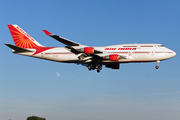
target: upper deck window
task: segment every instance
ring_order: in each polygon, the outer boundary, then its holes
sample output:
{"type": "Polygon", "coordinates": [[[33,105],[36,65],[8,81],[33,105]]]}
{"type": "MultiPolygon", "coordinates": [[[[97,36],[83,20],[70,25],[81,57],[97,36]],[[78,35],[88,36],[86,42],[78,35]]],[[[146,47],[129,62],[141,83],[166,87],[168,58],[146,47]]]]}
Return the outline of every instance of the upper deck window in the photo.
{"type": "Polygon", "coordinates": [[[136,46],[122,46],[125,47],[138,47],[136,46]]]}
{"type": "Polygon", "coordinates": [[[140,47],[154,47],[151,45],[143,45],[140,47]]]}

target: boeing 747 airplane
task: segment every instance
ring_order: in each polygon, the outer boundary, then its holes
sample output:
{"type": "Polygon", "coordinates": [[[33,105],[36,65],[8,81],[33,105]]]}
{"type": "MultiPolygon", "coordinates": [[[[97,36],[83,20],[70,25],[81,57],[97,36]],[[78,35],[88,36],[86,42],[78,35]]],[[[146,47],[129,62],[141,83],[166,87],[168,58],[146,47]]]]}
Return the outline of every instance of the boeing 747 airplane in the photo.
{"type": "Polygon", "coordinates": [[[98,73],[101,70],[103,65],[108,68],[115,69],[119,69],[120,67],[120,63],[142,62],[156,62],[156,64],[155,68],[158,69],[160,65],[158,65],[160,61],[168,59],[173,57],[177,54],[175,52],[167,48],[161,44],[126,44],[114,45],[99,47],[92,47],[84,45],[78,43],[61,37],[57,35],[53,34],[46,30],[42,30],[46,33],[45,34],[51,37],[64,44],[65,44],[65,47],[46,47],[40,44],[17,25],[8,25],[11,34],[14,41],[15,45],[8,44],[4,44],[11,48],[13,53],[43,59],[59,62],[68,63],[74,63],[81,64],[85,66],[90,70],[94,70],[96,69],[98,73]]]}

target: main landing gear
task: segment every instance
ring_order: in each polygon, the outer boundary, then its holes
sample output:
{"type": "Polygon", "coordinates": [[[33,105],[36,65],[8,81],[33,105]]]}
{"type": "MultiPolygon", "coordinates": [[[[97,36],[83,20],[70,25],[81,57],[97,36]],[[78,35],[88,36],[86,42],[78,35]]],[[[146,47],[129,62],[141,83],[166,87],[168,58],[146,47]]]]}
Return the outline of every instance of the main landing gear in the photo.
{"type": "Polygon", "coordinates": [[[157,61],[156,64],[155,68],[158,69],[159,67],[159,65],[157,65],[161,62],[159,61],[157,61]]]}
{"type": "Polygon", "coordinates": [[[99,64],[88,64],[88,66],[87,66],[89,70],[93,70],[97,69],[98,74],[100,71],[101,69],[102,71],[102,64],[98,63],[99,64]]]}

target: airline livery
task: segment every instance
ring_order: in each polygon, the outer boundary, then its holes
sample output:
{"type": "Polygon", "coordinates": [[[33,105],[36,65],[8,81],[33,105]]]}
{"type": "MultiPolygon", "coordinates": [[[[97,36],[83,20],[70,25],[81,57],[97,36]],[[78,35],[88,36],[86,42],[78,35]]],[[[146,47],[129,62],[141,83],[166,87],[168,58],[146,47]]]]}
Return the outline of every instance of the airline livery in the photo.
{"type": "Polygon", "coordinates": [[[158,69],[159,67],[158,65],[160,61],[168,59],[173,57],[177,54],[175,52],[165,47],[161,44],[125,44],[115,45],[100,47],[91,47],[77,43],[72,41],[53,34],[46,30],[42,30],[46,33],[45,34],[53,38],[66,45],[65,47],[46,47],[40,44],[17,25],[8,25],[11,34],[14,41],[15,45],[8,44],[4,44],[11,48],[13,53],[43,59],[59,62],[68,63],[72,63],[81,64],[85,66],[90,70],[94,70],[96,69],[98,73],[101,70],[103,65],[108,68],[115,69],[119,69],[120,67],[120,63],[141,62],[156,62],[156,64],[155,68],[158,69]]]}

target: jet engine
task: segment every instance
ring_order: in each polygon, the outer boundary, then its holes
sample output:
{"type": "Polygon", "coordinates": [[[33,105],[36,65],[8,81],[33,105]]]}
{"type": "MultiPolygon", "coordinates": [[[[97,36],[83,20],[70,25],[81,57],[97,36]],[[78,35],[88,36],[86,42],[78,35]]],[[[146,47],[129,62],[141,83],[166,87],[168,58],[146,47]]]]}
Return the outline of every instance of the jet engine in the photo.
{"type": "Polygon", "coordinates": [[[94,54],[94,48],[92,47],[84,47],[84,53],[87,54],[94,54]]]}
{"type": "Polygon", "coordinates": [[[77,49],[78,53],[79,52],[87,54],[94,54],[94,48],[92,47],[83,47],[85,48],[77,49]]]}
{"type": "Polygon", "coordinates": [[[109,60],[112,61],[118,61],[119,59],[119,55],[117,54],[113,54],[109,55],[109,60]]]}
{"type": "Polygon", "coordinates": [[[87,54],[102,54],[103,52],[103,51],[95,49],[93,48],[95,47],[81,47],[83,46],[78,47],[80,46],[76,47],[76,46],[72,48],[75,49],[77,52],[87,54]]]}

